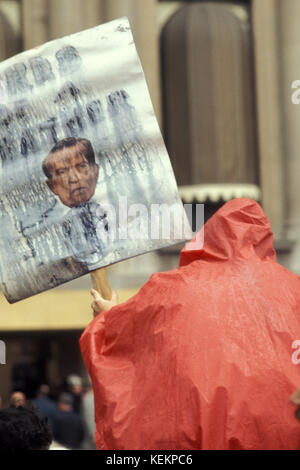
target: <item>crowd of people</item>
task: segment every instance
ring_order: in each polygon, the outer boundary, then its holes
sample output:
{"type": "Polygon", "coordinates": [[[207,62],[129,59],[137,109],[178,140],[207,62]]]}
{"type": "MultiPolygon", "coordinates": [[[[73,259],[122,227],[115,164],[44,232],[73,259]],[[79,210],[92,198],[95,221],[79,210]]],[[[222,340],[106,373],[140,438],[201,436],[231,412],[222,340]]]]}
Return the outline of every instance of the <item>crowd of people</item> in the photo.
{"type": "Polygon", "coordinates": [[[48,384],[41,384],[34,399],[28,400],[23,391],[15,390],[11,393],[9,407],[4,409],[0,410],[0,450],[13,449],[41,450],[45,449],[66,450],[77,450],[81,449],[90,450],[95,450],[94,435],[95,428],[94,417],[94,403],[92,389],[90,383],[84,386],[82,378],[76,375],[69,375],[66,380],[66,384],[57,397],[53,398],[48,384]],[[21,430],[24,429],[24,436],[21,430]],[[18,432],[14,433],[17,428],[18,432]]]}

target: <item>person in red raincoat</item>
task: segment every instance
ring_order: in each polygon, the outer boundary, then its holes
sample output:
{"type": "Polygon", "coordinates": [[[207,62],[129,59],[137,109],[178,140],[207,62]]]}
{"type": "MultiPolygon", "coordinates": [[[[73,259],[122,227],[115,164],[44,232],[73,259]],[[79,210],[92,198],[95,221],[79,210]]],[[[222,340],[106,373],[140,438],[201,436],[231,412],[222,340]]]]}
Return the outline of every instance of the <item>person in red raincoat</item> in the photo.
{"type": "MultiPolygon", "coordinates": [[[[248,199],[235,199],[222,207],[206,224],[204,246],[197,249],[190,241],[181,252],[179,268],[168,272],[154,274],[135,296],[126,302],[103,312],[88,325],[80,340],[82,354],[92,380],[95,398],[96,442],[99,449],[298,449],[300,445],[300,428],[288,397],[300,386],[300,366],[292,363],[292,343],[300,337],[300,279],[277,263],[269,221],[259,205],[248,199]]],[[[101,310],[112,306],[99,298],[94,304],[94,310],[101,310]]]]}

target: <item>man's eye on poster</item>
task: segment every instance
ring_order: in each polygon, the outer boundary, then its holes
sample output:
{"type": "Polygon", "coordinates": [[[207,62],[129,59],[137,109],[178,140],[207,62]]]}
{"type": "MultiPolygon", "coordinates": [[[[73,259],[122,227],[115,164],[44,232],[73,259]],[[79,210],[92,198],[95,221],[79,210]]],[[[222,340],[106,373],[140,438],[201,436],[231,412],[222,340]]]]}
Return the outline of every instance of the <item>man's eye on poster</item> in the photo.
{"type": "Polygon", "coordinates": [[[123,18],[98,27],[57,40],[23,53],[0,64],[0,81],[5,99],[0,105],[0,160],[1,164],[0,229],[0,264],[2,288],[9,302],[15,302],[79,277],[98,268],[191,238],[192,234],[179,196],[171,165],[156,120],[127,19],[123,18]]]}

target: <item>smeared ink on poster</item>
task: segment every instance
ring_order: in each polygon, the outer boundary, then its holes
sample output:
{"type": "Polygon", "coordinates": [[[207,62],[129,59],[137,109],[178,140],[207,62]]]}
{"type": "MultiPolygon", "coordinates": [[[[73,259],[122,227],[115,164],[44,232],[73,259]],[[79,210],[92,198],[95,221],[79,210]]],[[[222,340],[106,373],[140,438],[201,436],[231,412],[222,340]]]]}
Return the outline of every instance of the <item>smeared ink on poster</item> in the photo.
{"type": "Polygon", "coordinates": [[[135,216],[125,217],[120,206],[120,197],[128,205],[139,204],[149,208],[151,204],[181,204],[168,156],[161,137],[127,19],[123,18],[98,27],[47,43],[40,47],[23,53],[0,64],[0,267],[2,288],[9,302],[14,302],[54,287],[100,267],[177,242],[173,235],[168,239],[145,237],[129,239],[120,235],[127,222],[135,223],[135,216]],[[108,205],[115,207],[116,221],[109,212],[108,205]],[[117,237],[110,236],[113,230],[118,233],[117,237]]]}

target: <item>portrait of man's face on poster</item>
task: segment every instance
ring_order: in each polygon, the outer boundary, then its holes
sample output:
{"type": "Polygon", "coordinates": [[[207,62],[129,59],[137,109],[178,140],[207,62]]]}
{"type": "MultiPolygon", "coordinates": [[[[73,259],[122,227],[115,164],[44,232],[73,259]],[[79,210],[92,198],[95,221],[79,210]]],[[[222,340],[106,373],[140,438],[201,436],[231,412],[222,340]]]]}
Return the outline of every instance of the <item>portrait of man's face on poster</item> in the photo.
{"type": "Polygon", "coordinates": [[[42,166],[46,178],[46,182],[51,191],[57,196],[64,205],[71,208],[87,202],[91,199],[94,194],[99,174],[99,167],[95,160],[95,154],[91,143],[88,139],[80,138],[65,138],[57,143],[51,150],[47,157],[44,160],[42,166]]]}

